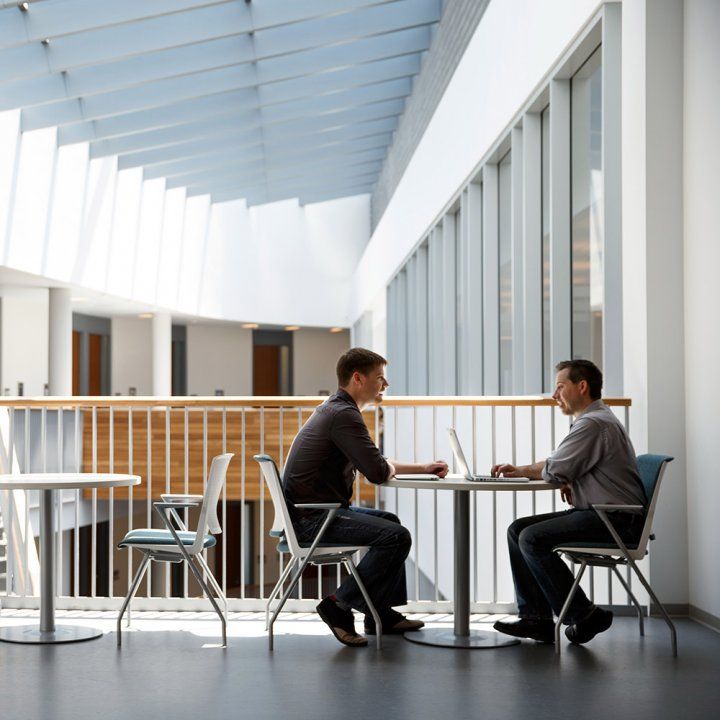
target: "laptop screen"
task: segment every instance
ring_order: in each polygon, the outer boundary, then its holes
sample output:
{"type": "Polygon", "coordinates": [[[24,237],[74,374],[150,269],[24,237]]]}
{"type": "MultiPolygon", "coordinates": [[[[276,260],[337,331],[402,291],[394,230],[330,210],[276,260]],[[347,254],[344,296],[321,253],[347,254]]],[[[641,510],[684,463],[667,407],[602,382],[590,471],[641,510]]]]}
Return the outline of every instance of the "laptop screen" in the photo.
{"type": "Polygon", "coordinates": [[[452,450],[456,460],[460,473],[464,475],[467,478],[472,477],[462,449],[459,442],[456,432],[453,428],[448,428],[448,432],[452,450]]]}

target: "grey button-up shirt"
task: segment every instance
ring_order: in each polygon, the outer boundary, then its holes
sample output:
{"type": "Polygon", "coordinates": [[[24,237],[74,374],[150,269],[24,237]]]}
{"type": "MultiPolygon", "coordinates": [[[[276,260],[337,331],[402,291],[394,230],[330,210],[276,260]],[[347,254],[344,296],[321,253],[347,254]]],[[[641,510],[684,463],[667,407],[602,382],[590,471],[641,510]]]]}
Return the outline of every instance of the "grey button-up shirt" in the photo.
{"type": "Polygon", "coordinates": [[[574,507],[587,510],[593,504],[611,504],[646,505],[646,498],[638,470],[634,449],[625,428],[609,408],[600,400],[596,400],[575,420],[569,432],[552,455],[547,460],[542,473],[542,480],[559,485],[566,484],[571,486],[574,507]]]}

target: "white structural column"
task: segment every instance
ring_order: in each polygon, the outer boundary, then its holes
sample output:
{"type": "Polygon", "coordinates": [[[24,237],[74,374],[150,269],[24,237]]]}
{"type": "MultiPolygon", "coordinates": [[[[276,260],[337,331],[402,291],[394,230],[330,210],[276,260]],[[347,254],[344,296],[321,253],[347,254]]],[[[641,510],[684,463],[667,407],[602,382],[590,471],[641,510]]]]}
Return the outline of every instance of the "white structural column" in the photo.
{"type": "Polygon", "coordinates": [[[172,394],[171,372],[172,368],[172,319],[170,313],[155,313],[152,320],[152,392],[153,396],[168,397],[172,394]]]}
{"type": "Polygon", "coordinates": [[[657,538],[650,549],[650,581],[660,600],[671,605],[688,605],[688,542],[685,452],[684,332],[683,181],[683,4],[681,0],[636,0],[622,4],[622,143],[624,392],[632,399],[631,436],[637,452],[661,453],[673,456],[661,488],[654,526],[657,538]]]}
{"type": "Polygon", "coordinates": [[[622,275],[622,187],[618,180],[621,175],[621,9],[619,4],[609,3],[604,6],[602,37],[602,139],[604,249],[603,253],[604,273],[603,363],[604,388],[607,395],[623,395],[623,337],[622,324],[623,310],[622,275]]]}
{"type": "Polygon", "coordinates": [[[483,392],[487,395],[498,395],[500,391],[499,380],[499,294],[498,259],[498,165],[488,163],[483,169],[483,314],[483,329],[484,333],[483,352],[483,392]]]}
{"type": "Polygon", "coordinates": [[[551,238],[550,257],[551,271],[550,314],[552,358],[552,366],[571,357],[571,225],[570,158],[570,80],[552,80],[550,84],[550,218],[551,238]]]}
{"type": "Polygon", "coordinates": [[[68,397],[72,395],[72,293],[70,289],[62,288],[49,288],[49,352],[48,356],[49,390],[50,395],[68,397]]]}
{"type": "Polygon", "coordinates": [[[524,308],[527,289],[525,285],[524,270],[523,221],[524,190],[523,183],[524,154],[523,149],[523,129],[516,127],[511,130],[512,161],[511,166],[511,220],[512,298],[512,390],[513,394],[524,394],[524,370],[527,353],[525,347],[525,319],[524,308]]]}
{"type": "Polygon", "coordinates": [[[522,157],[523,171],[523,229],[522,236],[523,254],[522,280],[524,287],[523,314],[525,350],[524,357],[524,381],[522,392],[529,394],[540,394],[543,388],[542,381],[542,360],[543,356],[542,337],[542,255],[541,138],[541,117],[539,113],[527,113],[523,121],[523,153],[522,157]]]}

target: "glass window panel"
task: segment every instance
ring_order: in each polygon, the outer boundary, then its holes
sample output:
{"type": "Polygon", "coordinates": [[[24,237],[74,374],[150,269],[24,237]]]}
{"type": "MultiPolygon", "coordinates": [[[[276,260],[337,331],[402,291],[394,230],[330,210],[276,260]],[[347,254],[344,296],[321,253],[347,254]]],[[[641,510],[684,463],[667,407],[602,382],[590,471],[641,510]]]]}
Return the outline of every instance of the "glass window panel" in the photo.
{"type": "Polygon", "coordinates": [[[511,153],[508,152],[500,162],[498,177],[499,267],[499,289],[500,297],[499,308],[500,316],[499,320],[500,340],[499,346],[500,356],[500,394],[512,394],[512,248],[511,225],[511,153]]]}
{"type": "Polygon", "coordinates": [[[552,392],[554,383],[553,378],[550,311],[550,291],[551,287],[550,256],[550,168],[549,145],[550,109],[548,105],[541,115],[541,201],[542,223],[541,233],[542,253],[542,328],[543,378],[543,392],[552,392]]]}
{"type": "Polygon", "coordinates": [[[572,202],[572,354],[574,358],[590,359],[602,369],[603,279],[603,228],[602,111],[601,54],[598,48],[571,80],[571,148],[572,202]]]}

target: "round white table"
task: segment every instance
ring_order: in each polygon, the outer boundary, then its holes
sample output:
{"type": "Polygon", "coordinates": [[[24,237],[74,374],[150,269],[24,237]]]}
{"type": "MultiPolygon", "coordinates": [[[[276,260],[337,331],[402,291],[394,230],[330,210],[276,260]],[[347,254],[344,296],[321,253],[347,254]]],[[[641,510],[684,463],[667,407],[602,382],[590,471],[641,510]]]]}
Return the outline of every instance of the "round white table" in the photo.
{"type": "Polygon", "coordinates": [[[56,490],[68,489],[108,488],[139,485],[141,481],[139,476],[123,474],[83,473],[30,473],[14,475],[0,475],[0,489],[13,490],[39,490],[41,494],[40,513],[40,626],[20,626],[0,628],[0,641],[35,644],[65,643],[93,639],[102,635],[102,630],[79,626],[55,625],[55,534],[53,509],[56,490]]]}
{"type": "Polygon", "coordinates": [[[499,492],[546,490],[557,489],[554,485],[541,481],[519,482],[480,482],[468,481],[463,475],[449,475],[439,480],[392,479],[384,483],[382,487],[410,488],[453,491],[454,501],[454,629],[432,628],[404,634],[406,640],[421,644],[454,648],[492,648],[518,644],[519,640],[495,633],[470,629],[470,511],[469,492],[501,491],[499,492]]]}

